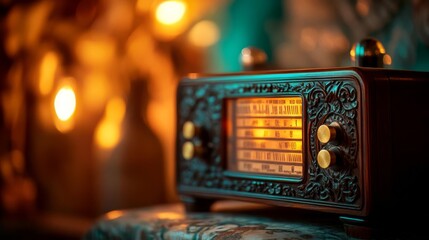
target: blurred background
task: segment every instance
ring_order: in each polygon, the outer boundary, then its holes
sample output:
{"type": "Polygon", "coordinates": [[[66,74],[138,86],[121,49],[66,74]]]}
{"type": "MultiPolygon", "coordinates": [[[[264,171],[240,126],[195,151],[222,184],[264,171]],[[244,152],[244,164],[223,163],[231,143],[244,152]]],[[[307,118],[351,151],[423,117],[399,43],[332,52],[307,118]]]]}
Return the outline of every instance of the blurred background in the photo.
{"type": "Polygon", "coordinates": [[[270,0],[231,0],[209,1],[187,0],[90,0],[68,1],[40,0],[0,0],[0,229],[0,239],[30,236],[34,239],[79,239],[100,214],[117,209],[136,208],[179,201],[175,189],[175,90],[180,78],[191,72],[236,72],[241,70],[239,56],[242,48],[252,46],[265,50],[272,69],[286,69],[353,66],[353,55],[350,51],[354,43],[365,37],[377,37],[384,45],[388,53],[383,60],[387,68],[418,70],[427,70],[429,65],[429,0],[270,0]]]}

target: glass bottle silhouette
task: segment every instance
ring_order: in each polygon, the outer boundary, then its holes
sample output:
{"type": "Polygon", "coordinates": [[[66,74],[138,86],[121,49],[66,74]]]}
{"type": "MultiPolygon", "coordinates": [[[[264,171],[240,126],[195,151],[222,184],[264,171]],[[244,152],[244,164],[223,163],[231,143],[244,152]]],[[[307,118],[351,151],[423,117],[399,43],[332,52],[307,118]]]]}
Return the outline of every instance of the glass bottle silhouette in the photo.
{"type": "Polygon", "coordinates": [[[105,173],[104,180],[109,182],[104,184],[114,189],[106,189],[109,193],[103,196],[111,199],[103,199],[104,210],[141,207],[165,202],[165,173],[163,152],[161,143],[157,137],[150,128],[145,120],[146,110],[149,99],[147,92],[147,80],[138,79],[131,81],[130,90],[127,101],[126,107],[126,111],[122,128],[123,132],[122,139],[112,153],[108,169],[107,174],[111,174],[112,179],[105,173]]]}

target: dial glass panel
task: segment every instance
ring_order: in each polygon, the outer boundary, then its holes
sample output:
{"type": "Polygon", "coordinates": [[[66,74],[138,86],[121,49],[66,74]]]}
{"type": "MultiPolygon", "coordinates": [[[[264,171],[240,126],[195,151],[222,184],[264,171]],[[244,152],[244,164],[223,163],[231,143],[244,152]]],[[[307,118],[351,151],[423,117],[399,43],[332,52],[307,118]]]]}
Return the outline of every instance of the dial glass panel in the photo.
{"type": "Polygon", "coordinates": [[[246,98],[226,99],[226,146],[227,169],[236,172],[263,174],[283,176],[299,179],[303,178],[303,107],[302,98],[298,96],[290,96],[286,97],[246,98]]]}

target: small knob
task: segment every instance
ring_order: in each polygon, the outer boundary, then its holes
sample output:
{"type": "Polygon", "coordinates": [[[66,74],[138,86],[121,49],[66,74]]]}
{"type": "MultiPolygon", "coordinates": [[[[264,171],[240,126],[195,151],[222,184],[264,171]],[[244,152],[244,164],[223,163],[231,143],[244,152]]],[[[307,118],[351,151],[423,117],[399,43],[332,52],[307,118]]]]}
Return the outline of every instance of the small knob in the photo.
{"type": "Polygon", "coordinates": [[[182,131],[182,135],[183,133],[184,138],[189,139],[193,138],[195,136],[197,129],[197,128],[193,122],[191,121],[186,121],[183,126],[182,131]]]}
{"type": "Polygon", "coordinates": [[[188,141],[184,143],[182,149],[182,155],[185,160],[189,160],[193,158],[195,154],[195,148],[193,143],[189,141],[188,141]]]}
{"type": "Polygon", "coordinates": [[[197,156],[199,156],[200,157],[204,155],[205,151],[202,146],[197,143],[197,144],[192,143],[194,142],[188,141],[184,143],[182,147],[182,155],[185,160],[189,160],[197,156]]]}
{"type": "Polygon", "coordinates": [[[355,56],[355,65],[362,67],[372,67],[383,68],[384,66],[383,59],[386,52],[384,47],[381,42],[376,39],[372,38],[365,38],[356,44],[355,47],[351,51],[355,56]]]}
{"type": "Polygon", "coordinates": [[[341,129],[339,124],[335,122],[334,122],[329,125],[326,124],[320,125],[317,131],[317,136],[318,140],[322,143],[326,143],[336,141],[340,136],[341,129]]]}
{"type": "Polygon", "coordinates": [[[317,156],[317,162],[320,167],[324,169],[328,168],[328,167],[332,166],[336,163],[337,159],[337,154],[334,152],[335,151],[322,149],[323,150],[320,150],[317,156]]]}
{"type": "Polygon", "coordinates": [[[254,47],[248,47],[243,49],[242,49],[240,58],[242,66],[245,70],[255,70],[264,68],[265,65],[267,61],[267,57],[266,53],[262,50],[254,47]]]}

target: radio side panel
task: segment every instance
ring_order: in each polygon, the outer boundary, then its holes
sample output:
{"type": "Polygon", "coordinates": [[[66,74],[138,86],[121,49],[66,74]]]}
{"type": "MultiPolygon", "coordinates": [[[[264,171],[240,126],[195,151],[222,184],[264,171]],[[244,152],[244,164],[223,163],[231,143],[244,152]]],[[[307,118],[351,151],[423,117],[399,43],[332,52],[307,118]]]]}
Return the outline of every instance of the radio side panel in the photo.
{"type": "Polygon", "coordinates": [[[428,143],[429,127],[428,123],[429,115],[429,100],[427,96],[429,88],[429,74],[421,72],[397,71],[385,71],[385,77],[375,77],[371,89],[370,99],[372,103],[369,110],[371,115],[370,126],[370,141],[371,145],[370,168],[371,183],[372,189],[371,200],[375,217],[396,219],[400,218],[412,220],[415,213],[428,212],[428,206],[422,195],[426,193],[427,183],[426,171],[429,166],[428,143]]]}
{"type": "MultiPolygon", "coordinates": [[[[347,215],[362,216],[367,214],[367,201],[369,193],[365,187],[367,179],[364,170],[364,157],[367,152],[363,139],[366,133],[361,131],[365,120],[363,97],[364,83],[359,74],[350,70],[336,71],[293,73],[282,73],[251,75],[219,76],[207,77],[195,80],[183,80],[178,88],[177,117],[177,184],[179,193],[186,196],[214,198],[229,198],[270,203],[278,205],[333,212],[347,215]],[[228,166],[227,143],[226,131],[227,127],[225,102],[229,99],[259,99],[274,98],[287,99],[291,96],[300,96],[303,100],[303,134],[302,138],[304,174],[301,179],[293,179],[275,174],[239,171],[228,166]],[[339,122],[344,136],[340,143],[322,143],[316,138],[318,126],[339,122]],[[329,148],[338,148],[342,157],[340,165],[324,169],[317,164],[318,151],[329,148]],[[185,137],[183,129],[186,122],[192,122],[199,134],[185,137]],[[192,144],[194,154],[190,157],[184,157],[187,147],[192,144]]],[[[272,159],[271,165],[279,164],[272,159]]]]}

